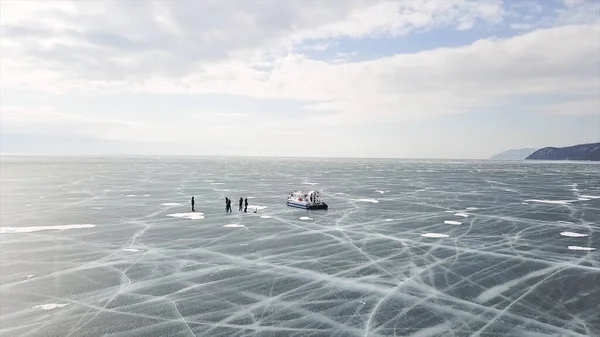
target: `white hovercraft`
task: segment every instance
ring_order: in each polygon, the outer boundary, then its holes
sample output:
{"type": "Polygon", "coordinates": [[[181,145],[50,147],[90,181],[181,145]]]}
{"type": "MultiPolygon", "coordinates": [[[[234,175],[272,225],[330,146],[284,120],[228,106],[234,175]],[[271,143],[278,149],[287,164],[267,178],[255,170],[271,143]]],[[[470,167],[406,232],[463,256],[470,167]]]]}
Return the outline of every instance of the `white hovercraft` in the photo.
{"type": "Polygon", "coordinates": [[[299,191],[294,191],[288,198],[286,205],[292,207],[306,209],[311,210],[315,210],[328,209],[328,205],[321,201],[321,197],[319,191],[311,191],[306,193],[299,191]]]}

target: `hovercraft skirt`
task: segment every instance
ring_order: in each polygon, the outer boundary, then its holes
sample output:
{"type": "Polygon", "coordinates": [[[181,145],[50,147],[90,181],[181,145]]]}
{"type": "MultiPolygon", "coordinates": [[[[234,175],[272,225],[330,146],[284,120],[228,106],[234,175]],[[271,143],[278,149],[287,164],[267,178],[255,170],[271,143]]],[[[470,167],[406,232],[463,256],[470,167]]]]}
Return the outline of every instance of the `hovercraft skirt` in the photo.
{"type": "Polygon", "coordinates": [[[328,209],[328,205],[325,203],[320,204],[316,205],[301,204],[299,203],[287,202],[286,205],[292,207],[310,210],[326,210],[328,209]]]}
{"type": "Polygon", "coordinates": [[[328,205],[325,203],[321,203],[323,204],[316,205],[312,205],[307,208],[307,209],[312,210],[326,210],[328,209],[328,205]]]}

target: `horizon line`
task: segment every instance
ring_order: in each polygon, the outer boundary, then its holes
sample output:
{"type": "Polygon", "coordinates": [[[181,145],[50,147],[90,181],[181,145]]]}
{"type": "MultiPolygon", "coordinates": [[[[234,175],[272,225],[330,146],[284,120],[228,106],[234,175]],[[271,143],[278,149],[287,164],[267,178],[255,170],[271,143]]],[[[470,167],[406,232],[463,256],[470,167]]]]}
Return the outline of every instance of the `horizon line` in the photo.
{"type": "Polygon", "coordinates": [[[287,156],[283,155],[279,156],[271,155],[272,156],[250,155],[231,155],[225,154],[221,155],[213,154],[137,154],[134,153],[120,154],[115,153],[111,154],[87,154],[79,153],[75,154],[63,153],[40,153],[18,152],[0,152],[0,157],[8,156],[31,157],[101,157],[198,157],[221,158],[244,158],[293,159],[299,158],[304,159],[391,159],[414,160],[470,160],[474,161],[481,160],[492,160],[488,158],[457,158],[411,157],[373,157],[351,156],[287,156]]]}

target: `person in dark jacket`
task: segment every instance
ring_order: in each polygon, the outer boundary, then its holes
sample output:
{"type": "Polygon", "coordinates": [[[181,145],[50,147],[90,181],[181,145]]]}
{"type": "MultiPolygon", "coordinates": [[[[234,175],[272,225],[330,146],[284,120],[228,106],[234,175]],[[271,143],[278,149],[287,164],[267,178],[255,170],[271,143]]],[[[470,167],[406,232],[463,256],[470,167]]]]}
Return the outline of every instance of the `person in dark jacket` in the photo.
{"type": "Polygon", "coordinates": [[[226,212],[230,211],[229,210],[229,201],[228,197],[225,198],[226,208],[226,212]]]}
{"type": "Polygon", "coordinates": [[[244,209],[244,212],[247,212],[248,202],[247,198],[246,197],[245,202],[244,207],[245,205],[244,209]]]}
{"type": "Polygon", "coordinates": [[[242,211],[243,199],[244,198],[240,197],[239,202],[239,211],[242,211]]]}
{"type": "Polygon", "coordinates": [[[194,196],[192,196],[191,201],[192,212],[195,212],[195,200],[194,196]]]}

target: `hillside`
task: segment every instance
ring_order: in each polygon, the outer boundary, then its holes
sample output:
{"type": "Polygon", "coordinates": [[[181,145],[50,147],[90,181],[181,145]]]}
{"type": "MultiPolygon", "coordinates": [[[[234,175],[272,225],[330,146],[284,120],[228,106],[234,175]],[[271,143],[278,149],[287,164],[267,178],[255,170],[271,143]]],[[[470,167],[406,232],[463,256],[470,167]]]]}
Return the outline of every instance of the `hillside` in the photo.
{"type": "Polygon", "coordinates": [[[512,149],[504,151],[493,156],[488,159],[492,160],[523,160],[537,150],[536,148],[524,148],[522,149],[512,149]]]}
{"type": "Polygon", "coordinates": [[[588,144],[583,144],[560,148],[552,147],[545,147],[533,153],[525,159],[534,160],[570,160],[593,161],[600,161],[600,143],[590,143],[588,144]]]}

